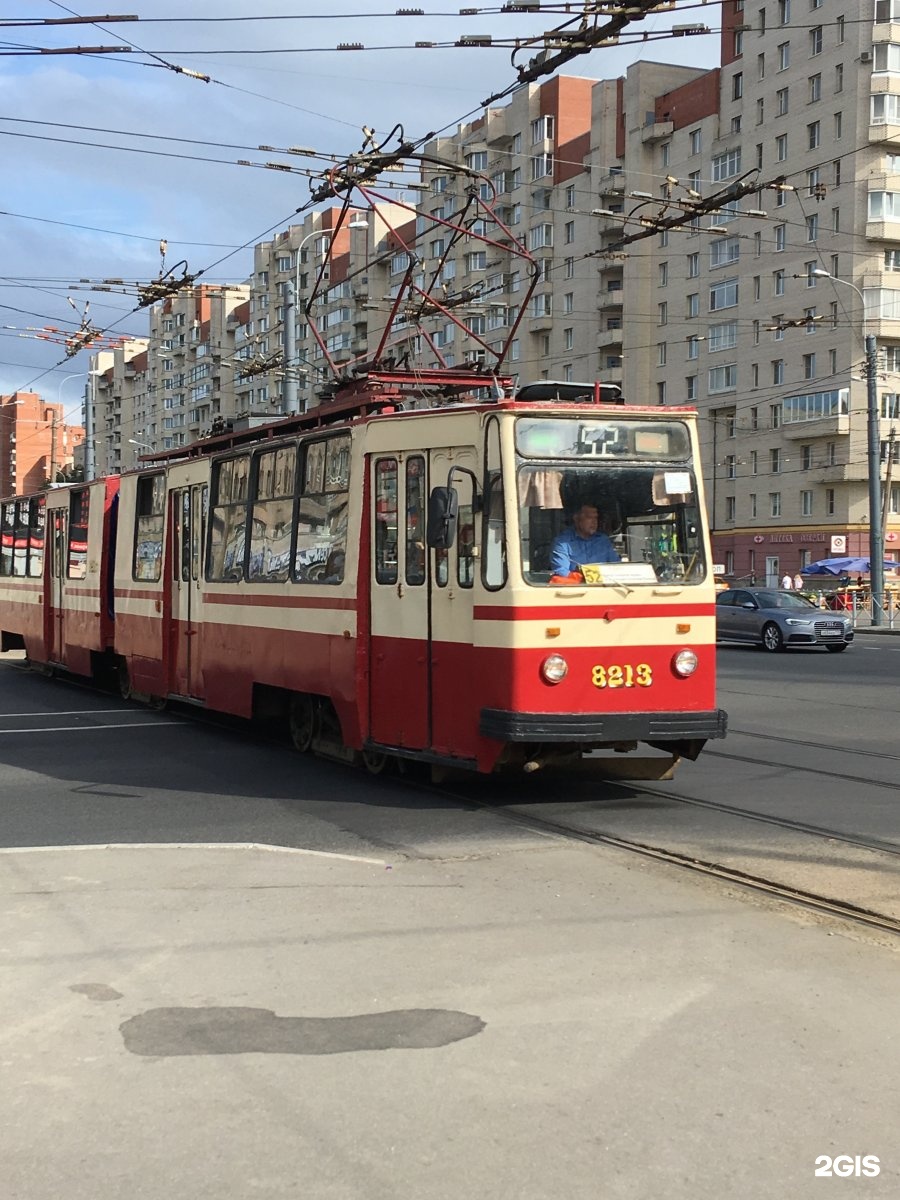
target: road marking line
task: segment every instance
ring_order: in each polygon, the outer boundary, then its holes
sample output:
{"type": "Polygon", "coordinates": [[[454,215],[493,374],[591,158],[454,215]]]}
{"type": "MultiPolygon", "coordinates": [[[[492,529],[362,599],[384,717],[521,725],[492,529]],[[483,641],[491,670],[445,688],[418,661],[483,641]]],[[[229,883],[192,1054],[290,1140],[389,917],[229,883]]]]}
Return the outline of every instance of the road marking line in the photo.
{"type": "Polygon", "coordinates": [[[188,843],[121,843],[42,846],[0,847],[0,856],[18,854],[42,853],[62,851],[113,850],[139,849],[143,850],[162,849],[255,850],[276,853],[300,855],[383,866],[387,866],[387,860],[330,852],[318,851],[306,848],[282,846],[273,844],[246,842],[213,843],[209,842],[192,842],[188,843]]]}
{"type": "Polygon", "coordinates": [[[0,712],[0,720],[7,718],[14,718],[35,717],[41,715],[49,717],[55,717],[73,715],[91,715],[115,713],[122,713],[127,710],[122,707],[114,709],[88,710],[65,710],[57,712],[52,712],[40,713],[30,712],[10,713],[0,712]]]}
{"type": "Polygon", "coordinates": [[[16,736],[26,733],[54,733],[72,731],[81,733],[118,730],[124,728],[133,728],[173,726],[187,727],[183,721],[144,721],[140,722],[92,726],[50,727],[0,730],[0,736],[16,736]]]}

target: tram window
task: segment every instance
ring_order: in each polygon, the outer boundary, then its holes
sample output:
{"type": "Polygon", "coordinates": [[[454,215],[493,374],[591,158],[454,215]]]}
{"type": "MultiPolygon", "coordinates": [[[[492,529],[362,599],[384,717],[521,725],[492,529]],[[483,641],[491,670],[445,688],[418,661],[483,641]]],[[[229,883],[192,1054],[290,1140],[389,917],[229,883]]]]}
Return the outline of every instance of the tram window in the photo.
{"type": "Polygon", "coordinates": [[[180,580],[187,583],[190,579],[191,527],[191,513],[190,488],[184,488],[180,494],[180,516],[178,521],[180,536],[180,580]]]}
{"type": "Polygon", "coordinates": [[[193,488],[194,502],[191,529],[191,578],[195,581],[199,580],[203,542],[203,533],[205,529],[208,512],[208,487],[205,483],[200,489],[193,488]]]}
{"type": "Polygon", "coordinates": [[[27,565],[29,530],[29,503],[27,499],[16,501],[15,508],[15,517],[13,563],[13,576],[27,576],[27,565]]]}
{"type": "Polygon", "coordinates": [[[28,576],[36,578],[43,574],[43,566],[45,535],[46,504],[44,496],[31,497],[28,544],[28,576]]]}
{"type": "Polygon", "coordinates": [[[425,457],[415,455],[408,460],[406,466],[406,583],[412,585],[420,585],[425,583],[426,552],[424,536],[425,526],[425,457]]]}
{"type": "Polygon", "coordinates": [[[304,444],[300,495],[298,499],[293,577],[296,582],[309,583],[337,584],[343,582],[347,548],[350,454],[350,437],[343,435],[304,444]]]}
{"type": "Polygon", "coordinates": [[[292,445],[261,453],[257,456],[251,515],[250,551],[248,567],[248,578],[256,582],[284,582],[289,578],[290,567],[293,503],[296,481],[297,448],[292,445]]]}
{"type": "Polygon", "coordinates": [[[384,458],[375,463],[374,545],[375,551],[375,579],[378,584],[394,584],[398,582],[398,464],[395,458],[384,458]]]}
{"type": "Polygon", "coordinates": [[[462,476],[457,483],[459,500],[456,546],[457,556],[457,579],[460,586],[469,588],[473,586],[475,565],[475,521],[473,497],[474,491],[474,482],[470,476],[462,476]]]}
{"type": "Polygon", "coordinates": [[[661,469],[648,464],[629,466],[608,463],[599,468],[569,465],[521,467],[518,479],[519,525],[522,565],[526,582],[536,585],[550,585],[559,576],[591,584],[651,585],[661,582],[701,583],[707,575],[702,542],[702,524],[696,501],[696,486],[689,465],[661,469]],[[595,524],[586,530],[580,516],[587,509],[595,524]]]}
{"type": "Polygon", "coordinates": [[[165,496],[165,478],[162,472],[154,475],[142,477],[137,479],[135,546],[133,569],[133,580],[155,582],[160,579],[163,553],[163,539],[165,496]]]}
{"type": "Polygon", "coordinates": [[[70,499],[69,528],[67,554],[67,576],[71,579],[85,579],[87,574],[88,529],[90,502],[90,490],[85,488],[72,492],[70,499]]]}
{"type": "Polygon", "coordinates": [[[15,519],[15,504],[11,500],[2,504],[0,508],[0,576],[11,576],[13,572],[13,562],[15,519]]]}
{"type": "Polygon", "coordinates": [[[449,550],[445,548],[436,548],[434,552],[435,557],[434,562],[434,579],[437,586],[442,588],[447,586],[449,579],[449,550]]]}
{"type": "Polygon", "coordinates": [[[502,475],[498,472],[489,479],[486,491],[483,528],[484,550],[482,561],[483,565],[483,582],[486,588],[495,589],[502,587],[507,580],[506,539],[503,482],[502,475]]]}
{"type": "Polygon", "coordinates": [[[250,462],[248,454],[214,463],[209,547],[206,576],[209,581],[236,582],[243,578],[244,568],[248,487],[250,462]]]}

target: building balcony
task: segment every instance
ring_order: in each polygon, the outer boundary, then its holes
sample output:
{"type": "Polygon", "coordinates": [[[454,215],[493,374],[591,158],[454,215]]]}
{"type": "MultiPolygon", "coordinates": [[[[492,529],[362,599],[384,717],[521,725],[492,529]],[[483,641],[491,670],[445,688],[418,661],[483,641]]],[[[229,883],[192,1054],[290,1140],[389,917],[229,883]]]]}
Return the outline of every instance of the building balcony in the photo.
{"type": "Polygon", "coordinates": [[[846,436],[850,434],[850,424],[851,418],[849,414],[833,415],[814,420],[791,422],[781,426],[782,437],[788,440],[807,441],[824,437],[846,436]]]}
{"type": "MultiPolygon", "coordinates": [[[[865,231],[867,239],[877,241],[900,242],[900,221],[870,221],[866,223],[865,231]]],[[[898,136],[897,147],[900,148],[900,136],[898,136]]]]}
{"type": "Polygon", "coordinates": [[[889,123],[880,123],[869,126],[869,144],[881,144],[887,149],[892,149],[900,147],[900,125],[889,123]]]}
{"type": "Polygon", "coordinates": [[[598,190],[599,196],[624,194],[625,188],[625,178],[623,172],[610,172],[600,180],[598,190]]]}
{"type": "Polygon", "coordinates": [[[528,327],[530,333],[538,333],[543,331],[552,329],[554,321],[552,313],[546,313],[536,316],[529,317],[528,327]]]}
{"type": "Polygon", "coordinates": [[[641,136],[642,143],[651,143],[671,136],[674,130],[674,123],[671,121],[652,121],[642,127],[641,136]]]}
{"type": "Polygon", "coordinates": [[[601,294],[598,300],[598,309],[605,310],[612,308],[621,308],[623,304],[623,289],[617,289],[601,294]]]}
{"type": "Polygon", "coordinates": [[[849,483],[860,483],[868,480],[868,470],[866,461],[861,461],[847,464],[836,464],[811,471],[810,476],[816,482],[824,484],[849,483]]]}
{"type": "Polygon", "coordinates": [[[602,329],[598,332],[597,343],[597,348],[602,351],[608,351],[614,348],[621,349],[623,337],[623,330],[619,328],[617,329],[602,329]]]}

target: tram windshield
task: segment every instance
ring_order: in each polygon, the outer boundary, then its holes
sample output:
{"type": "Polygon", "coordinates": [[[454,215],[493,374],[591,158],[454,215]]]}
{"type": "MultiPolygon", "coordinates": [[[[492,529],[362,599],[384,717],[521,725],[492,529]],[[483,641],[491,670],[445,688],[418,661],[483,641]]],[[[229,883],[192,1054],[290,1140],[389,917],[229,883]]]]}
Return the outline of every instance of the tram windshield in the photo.
{"type": "Polygon", "coordinates": [[[537,586],[573,582],[589,584],[638,586],[677,582],[689,585],[702,582],[707,574],[702,522],[688,428],[683,422],[639,421],[528,417],[517,422],[519,532],[525,581],[537,586]]]}

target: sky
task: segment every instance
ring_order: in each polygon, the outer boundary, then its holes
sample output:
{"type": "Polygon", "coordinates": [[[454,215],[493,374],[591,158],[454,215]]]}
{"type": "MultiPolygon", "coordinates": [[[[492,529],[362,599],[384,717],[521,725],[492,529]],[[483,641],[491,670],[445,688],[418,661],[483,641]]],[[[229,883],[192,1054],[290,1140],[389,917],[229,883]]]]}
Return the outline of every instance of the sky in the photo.
{"type": "MultiPolygon", "coordinates": [[[[287,226],[310,197],[310,180],[303,175],[239,166],[237,159],[323,168],[324,161],[268,153],[257,148],[300,146],[341,157],[361,149],[364,126],[383,136],[400,123],[408,139],[454,130],[459,120],[477,117],[483,100],[516,81],[509,47],[413,49],[415,41],[451,43],[468,34],[507,38],[535,38],[568,19],[545,2],[542,13],[501,13],[498,2],[463,17],[457,5],[435,0],[411,0],[425,15],[396,17],[396,5],[379,0],[136,0],[80,8],[74,0],[0,0],[0,391],[33,390],[65,405],[68,420],[77,422],[90,350],[66,359],[64,347],[34,337],[46,324],[73,331],[87,302],[94,326],[140,337],[148,334],[147,310],[134,311],[134,296],[94,290],[90,283],[111,278],[143,283],[160,275],[160,239],[167,239],[166,268],[184,262],[207,283],[244,282],[252,271],[252,246],[287,226]],[[14,28],[4,22],[90,15],[98,10],[139,15],[139,22],[14,28]],[[36,54],[33,49],[129,46],[127,54],[36,54]],[[171,68],[208,74],[208,84],[171,68]],[[363,43],[365,51],[337,50],[346,42],[363,43]]],[[[676,11],[652,16],[633,28],[658,39],[582,54],[562,68],[566,74],[612,79],[640,59],[711,68],[718,63],[720,5],[677,0],[676,11]],[[703,24],[715,32],[703,37],[660,37],[674,24],[703,24]]],[[[539,44],[516,57],[519,66],[541,48],[539,44]]]]}

